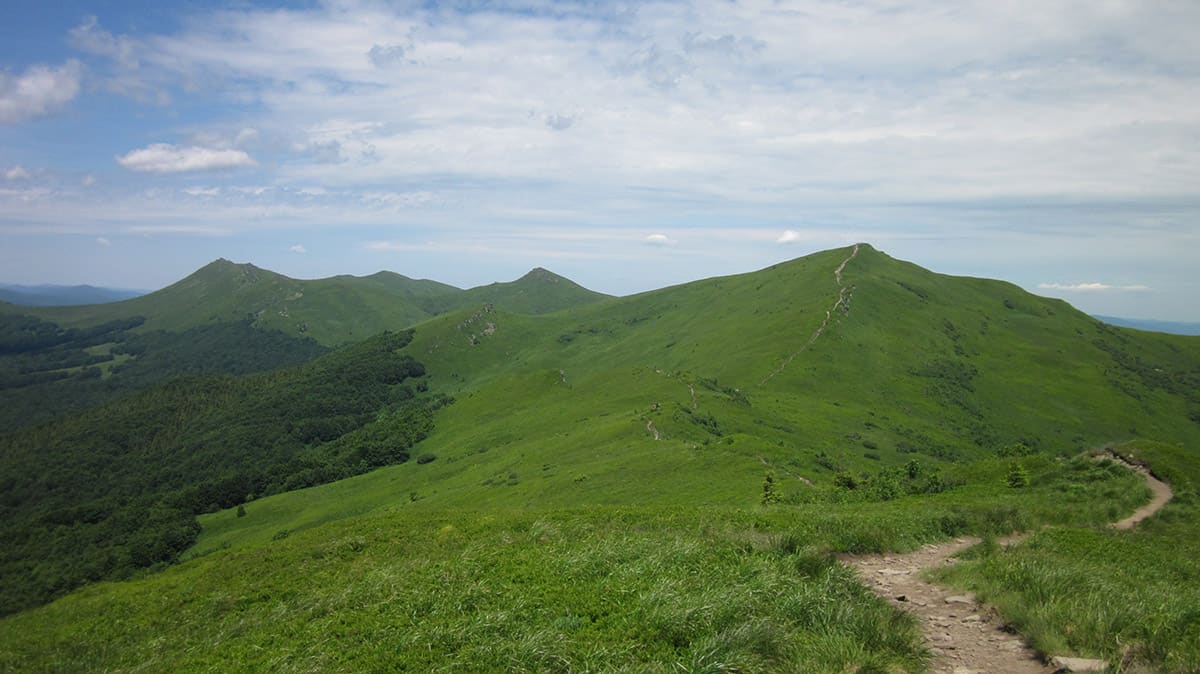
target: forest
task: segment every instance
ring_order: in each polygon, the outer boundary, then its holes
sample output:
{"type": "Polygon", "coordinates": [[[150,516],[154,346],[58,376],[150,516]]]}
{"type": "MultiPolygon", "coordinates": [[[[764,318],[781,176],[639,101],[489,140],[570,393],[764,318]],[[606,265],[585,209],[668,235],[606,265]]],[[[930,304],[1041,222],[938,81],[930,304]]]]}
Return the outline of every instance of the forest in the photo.
{"type": "MultiPolygon", "coordinates": [[[[195,515],[237,505],[259,497],[332,481],[409,459],[409,449],[432,430],[434,412],[450,398],[423,394],[423,364],[396,352],[412,339],[412,331],[385,333],[298,366],[247,375],[189,374],[53,422],[29,426],[0,437],[0,586],[4,587],[0,612],[8,613],[45,602],[89,581],[128,577],[138,571],[171,562],[194,541],[199,529],[195,515]]],[[[48,360],[47,349],[112,336],[116,328],[89,336],[64,335],[30,324],[40,341],[9,335],[5,347],[48,360]]],[[[159,336],[122,337],[127,348],[152,355],[159,336]]],[[[194,354],[220,345],[232,330],[209,341],[197,340],[194,354]]],[[[249,349],[242,364],[254,363],[255,349],[249,349]]],[[[178,356],[179,370],[186,372],[187,357],[178,356]]]]}
{"type": "Polygon", "coordinates": [[[0,314],[0,428],[13,429],[87,409],[182,375],[211,373],[242,374],[298,365],[330,350],[311,339],[289,336],[279,331],[252,328],[250,320],[206,324],[179,332],[155,331],[136,331],[146,320],[141,317],[113,320],[86,329],[66,328],[33,316],[0,314]]]}

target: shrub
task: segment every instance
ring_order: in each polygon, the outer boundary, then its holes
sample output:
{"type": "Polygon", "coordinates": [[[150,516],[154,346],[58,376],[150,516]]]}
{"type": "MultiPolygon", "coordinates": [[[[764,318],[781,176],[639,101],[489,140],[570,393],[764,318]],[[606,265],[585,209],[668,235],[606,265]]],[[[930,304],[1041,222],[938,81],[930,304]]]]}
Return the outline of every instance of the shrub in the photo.
{"type": "Polygon", "coordinates": [[[419,464],[427,464],[437,459],[436,455],[431,453],[426,453],[418,457],[417,462],[419,464]]]}
{"type": "Polygon", "coordinates": [[[774,477],[772,473],[768,472],[765,477],[762,488],[761,502],[763,506],[774,504],[779,502],[779,496],[776,490],[776,486],[774,477]]]}
{"type": "Polygon", "coordinates": [[[1007,483],[1010,488],[1023,488],[1028,486],[1030,480],[1028,472],[1024,466],[1018,462],[1013,462],[1009,468],[1006,479],[1007,483]]]}

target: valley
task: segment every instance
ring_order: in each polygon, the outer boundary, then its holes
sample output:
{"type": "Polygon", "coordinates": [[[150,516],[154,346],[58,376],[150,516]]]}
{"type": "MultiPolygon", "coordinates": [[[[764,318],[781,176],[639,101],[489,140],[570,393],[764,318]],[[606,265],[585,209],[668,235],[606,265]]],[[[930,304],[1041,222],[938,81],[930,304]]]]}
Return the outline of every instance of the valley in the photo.
{"type": "MultiPolygon", "coordinates": [[[[5,499],[6,532],[5,585],[10,615],[0,619],[0,669],[395,671],[924,671],[940,661],[916,619],[875,595],[844,561],[847,555],[896,555],[978,536],[936,579],[986,601],[1042,654],[1103,658],[1122,671],[1196,672],[1200,573],[1194,566],[1200,436],[1200,340],[1118,328],[1000,281],[935,274],[861,243],[734,276],[713,278],[626,297],[600,296],[540,268],[515,282],[466,290],[394,275],[300,281],[220,260],[161,292],[109,305],[40,308],[23,314],[53,325],[50,350],[93,348],[80,332],[113,321],[143,319],[103,338],[122,345],[157,336],[130,364],[178,351],[177,336],[234,324],[295,360],[238,371],[159,368],[164,376],[0,434],[5,499]],[[167,510],[183,533],[166,551],[112,573],[60,571],[71,557],[42,542],[95,537],[96,560],[112,557],[102,540],[117,518],[167,510]],[[1110,528],[1152,498],[1140,474],[1085,454],[1110,446],[1169,482],[1175,498],[1129,531],[1110,528]],[[103,436],[105,457],[133,477],[124,495],[44,476],[93,459],[103,436]],[[1024,532],[1024,543],[1006,549],[995,538],[1024,532]],[[102,499],[115,499],[97,516],[84,512],[102,499]]],[[[122,543],[136,559],[142,542],[122,543]]]]}

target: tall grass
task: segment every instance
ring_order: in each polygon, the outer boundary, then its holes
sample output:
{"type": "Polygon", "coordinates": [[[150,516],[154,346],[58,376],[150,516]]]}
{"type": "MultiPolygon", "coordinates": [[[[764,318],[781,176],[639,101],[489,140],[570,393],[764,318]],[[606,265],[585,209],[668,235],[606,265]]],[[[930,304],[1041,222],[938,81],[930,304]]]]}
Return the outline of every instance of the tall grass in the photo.
{"type": "Polygon", "coordinates": [[[1145,461],[1172,483],[1176,496],[1157,517],[1147,520],[1130,532],[1117,532],[1102,526],[1084,529],[1053,528],[1037,533],[1023,544],[1009,549],[993,547],[968,555],[965,561],[942,572],[941,580],[976,591],[982,599],[995,605],[1039,650],[1051,654],[1076,654],[1103,658],[1123,672],[1148,667],[1156,671],[1187,673],[1200,672],[1200,563],[1200,499],[1196,499],[1195,484],[1200,472],[1200,460],[1190,450],[1140,441],[1121,449],[1145,461]]]}
{"type": "Polygon", "coordinates": [[[768,513],[752,536],[759,514],[608,508],[521,514],[443,513],[436,517],[390,514],[340,523],[290,536],[263,548],[219,552],[134,583],[97,585],[49,606],[0,622],[0,670],[17,671],[102,669],[108,671],[514,671],[535,672],[920,671],[925,657],[915,623],[874,597],[826,553],[798,535],[787,535],[780,515],[768,513]]]}

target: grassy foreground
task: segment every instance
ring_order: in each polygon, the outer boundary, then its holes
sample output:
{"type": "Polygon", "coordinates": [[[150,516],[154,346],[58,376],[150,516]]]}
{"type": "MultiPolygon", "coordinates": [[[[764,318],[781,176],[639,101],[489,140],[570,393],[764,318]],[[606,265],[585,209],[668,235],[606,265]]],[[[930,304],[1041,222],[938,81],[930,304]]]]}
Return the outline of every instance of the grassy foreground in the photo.
{"type": "Polygon", "coordinates": [[[267,547],[214,554],[135,583],[92,586],[46,608],[12,617],[5,626],[0,668],[9,671],[598,671],[916,671],[925,657],[913,620],[888,608],[854,580],[849,570],[784,532],[786,515],[762,516],[736,511],[695,512],[608,508],[540,513],[441,513],[432,517],[398,513],[352,520],[344,525],[301,533],[267,547]]]}
{"type": "Polygon", "coordinates": [[[1106,659],[1118,671],[1200,672],[1200,523],[1200,501],[1197,497],[1200,456],[1182,448],[1139,440],[1118,449],[1123,455],[1145,463],[1174,489],[1175,496],[1159,515],[1143,522],[1133,531],[1119,532],[1103,527],[1080,529],[1052,528],[1039,532],[1022,544],[1008,549],[986,544],[966,553],[964,563],[950,567],[940,580],[976,591],[983,600],[998,607],[1006,618],[1042,652],[1057,654],[1070,653],[1106,659]]]}
{"type": "Polygon", "coordinates": [[[1002,533],[1048,520],[1084,524],[1108,516],[1111,497],[1127,510],[1142,497],[1127,471],[1082,481],[1090,467],[1051,459],[1039,464],[1031,487],[1015,491],[1003,485],[1003,464],[975,466],[967,483],[944,493],[877,502],[829,491],[821,502],[763,507],[606,506],[528,511],[429,510],[405,505],[328,523],[262,543],[252,538],[134,582],[94,584],[55,603],[0,620],[0,671],[587,671],[704,672],[733,671],[922,672],[927,657],[914,621],[874,596],[830,552],[902,549],[965,533],[1002,533]],[[1069,505],[1059,503],[1064,481],[1084,483],[1069,505]]]}

